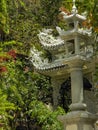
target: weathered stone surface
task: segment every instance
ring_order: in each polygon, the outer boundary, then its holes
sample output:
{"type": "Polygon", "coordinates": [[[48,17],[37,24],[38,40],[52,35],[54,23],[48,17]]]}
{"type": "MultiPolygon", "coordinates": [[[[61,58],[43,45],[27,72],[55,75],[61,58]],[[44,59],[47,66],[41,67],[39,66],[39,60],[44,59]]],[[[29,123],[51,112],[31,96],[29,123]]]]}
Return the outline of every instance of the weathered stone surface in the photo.
{"type": "Polygon", "coordinates": [[[96,114],[98,111],[98,99],[95,95],[93,91],[91,91],[85,90],[84,93],[84,100],[87,105],[87,110],[92,113],[96,114]]]}
{"type": "Polygon", "coordinates": [[[77,125],[73,124],[75,125],[70,125],[66,127],[66,130],[77,130],[77,125]]]}
{"type": "Polygon", "coordinates": [[[97,118],[97,116],[86,111],[73,111],[68,113],[64,116],[60,116],[59,118],[60,120],[64,125],[64,130],[75,130],[73,129],[78,130],[94,130],[94,123],[96,122],[97,118]]]}

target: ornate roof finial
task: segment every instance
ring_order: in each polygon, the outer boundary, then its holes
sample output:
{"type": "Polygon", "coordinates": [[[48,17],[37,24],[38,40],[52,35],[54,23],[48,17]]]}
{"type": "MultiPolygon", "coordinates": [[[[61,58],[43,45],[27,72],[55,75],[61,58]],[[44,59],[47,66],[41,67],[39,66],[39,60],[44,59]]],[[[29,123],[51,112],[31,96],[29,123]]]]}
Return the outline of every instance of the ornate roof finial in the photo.
{"type": "Polygon", "coordinates": [[[73,0],[73,2],[72,13],[75,14],[77,13],[77,9],[75,4],[75,0],[73,0]]]}

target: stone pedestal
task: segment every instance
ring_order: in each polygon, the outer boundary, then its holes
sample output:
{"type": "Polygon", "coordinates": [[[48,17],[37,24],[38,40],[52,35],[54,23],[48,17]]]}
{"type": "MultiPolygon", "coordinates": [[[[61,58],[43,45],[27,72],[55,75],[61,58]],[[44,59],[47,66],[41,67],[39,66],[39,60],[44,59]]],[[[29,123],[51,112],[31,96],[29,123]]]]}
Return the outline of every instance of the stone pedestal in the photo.
{"type": "Polygon", "coordinates": [[[97,116],[90,113],[86,111],[72,111],[74,112],[69,112],[67,115],[63,116],[59,116],[59,120],[64,124],[64,130],[95,130],[94,125],[95,122],[97,118],[97,116]]]}

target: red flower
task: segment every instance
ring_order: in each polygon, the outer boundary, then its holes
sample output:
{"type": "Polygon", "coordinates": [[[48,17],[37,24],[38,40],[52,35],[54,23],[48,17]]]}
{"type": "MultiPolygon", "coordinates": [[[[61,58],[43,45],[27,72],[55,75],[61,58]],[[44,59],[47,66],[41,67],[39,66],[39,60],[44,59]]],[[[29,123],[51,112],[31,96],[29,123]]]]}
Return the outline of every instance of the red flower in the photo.
{"type": "Polygon", "coordinates": [[[15,50],[11,50],[8,52],[8,56],[9,55],[13,58],[15,59],[16,57],[16,51],[15,50]]]}
{"type": "Polygon", "coordinates": [[[7,68],[5,66],[1,66],[3,67],[0,67],[0,72],[7,72],[7,68]]]}

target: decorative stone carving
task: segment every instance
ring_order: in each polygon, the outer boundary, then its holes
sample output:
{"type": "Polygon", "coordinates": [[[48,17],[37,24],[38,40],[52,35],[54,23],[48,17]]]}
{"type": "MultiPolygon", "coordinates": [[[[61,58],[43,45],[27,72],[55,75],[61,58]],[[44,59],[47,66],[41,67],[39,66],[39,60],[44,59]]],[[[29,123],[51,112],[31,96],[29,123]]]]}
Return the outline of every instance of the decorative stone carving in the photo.
{"type": "Polygon", "coordinates": [[[35,50],[35,46],[31,51],[30,58],[31,56],[31,62],[32,62],[34,66],[38,68],[39,67],[43,67],[43,66],[48,64],[48,59],[43,57],[42,55],[44,54],[42,52],[37,50],[36,48],[35,50]]]}
{"type": "Polygon", "coordinates": [[[40,42],[44,48],[48,49],[48,47],[51,51],[51,49],[55,49],[56,47],[57,45],[57,47],[64,44],[64,40],[63,40],[59,37],[54,38],[51,33],[52,33],[53,30],[51,29],[43,29],[41,33],[41,30],[40,33],[38,35],[40,42]]]}

